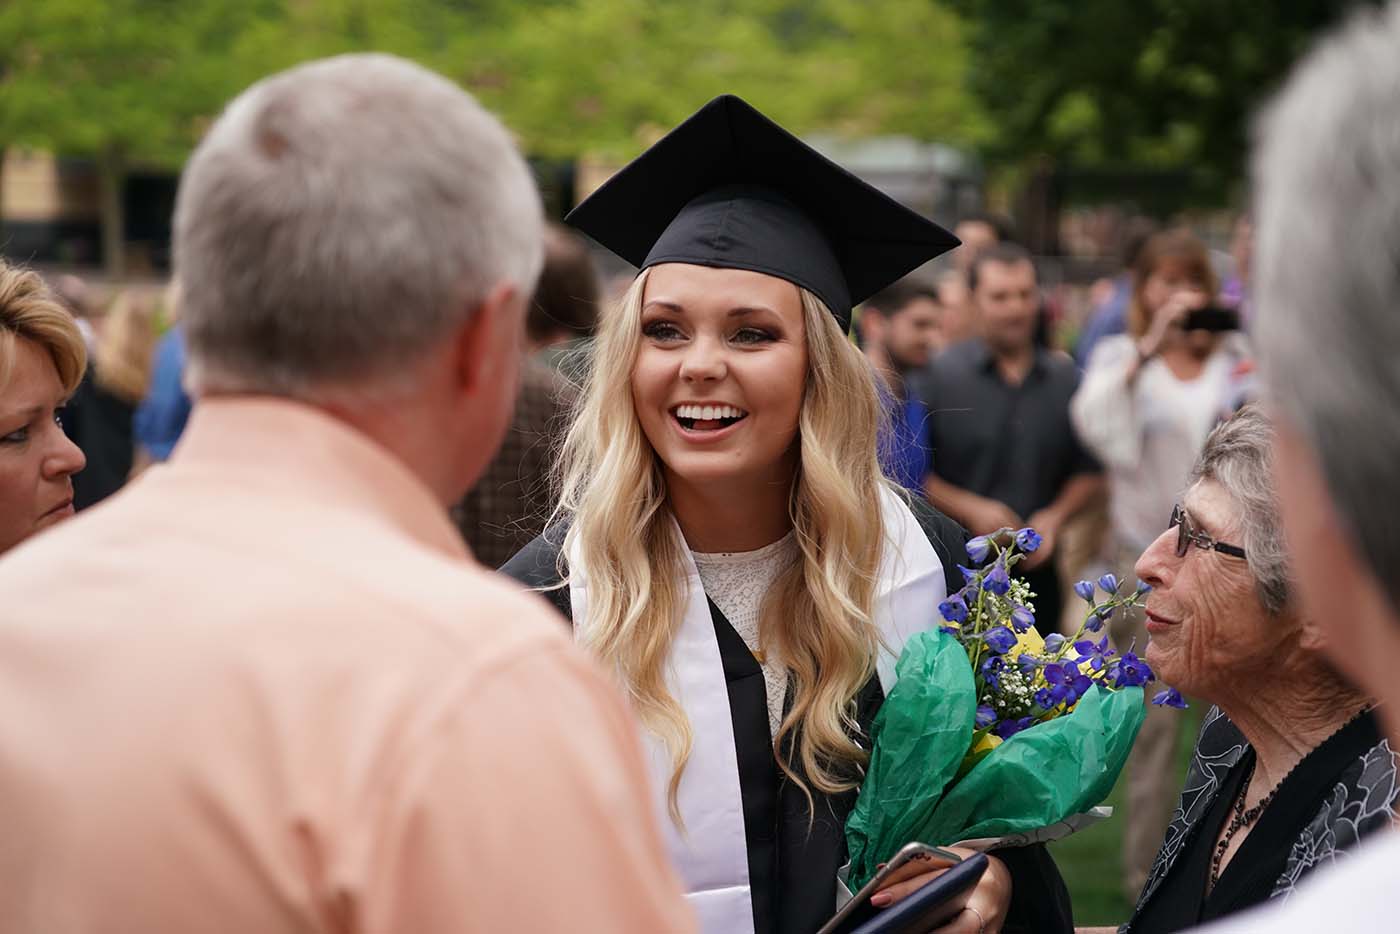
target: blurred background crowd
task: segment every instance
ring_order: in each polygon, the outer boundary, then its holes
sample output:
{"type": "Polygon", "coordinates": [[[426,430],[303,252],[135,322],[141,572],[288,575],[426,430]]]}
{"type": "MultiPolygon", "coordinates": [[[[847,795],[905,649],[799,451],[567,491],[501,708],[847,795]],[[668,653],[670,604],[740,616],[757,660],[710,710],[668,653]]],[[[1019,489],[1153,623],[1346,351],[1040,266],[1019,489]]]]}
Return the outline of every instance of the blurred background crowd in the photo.
{"type": "MultiPolygon", "coordinates": [[[[92,363],[64,418],[88,465],[74,480],[77,509],[98,502],[175,446],[191,406],[181,384],[180,284],[170,281],[170,215],[182,162],[224,101],[255,78],[301,60],[361,48],[397,52],[461,81],[516,132],[555,220],[669,127],[717,92],[739,93],[850,170],[956,232],[964,245],[865,303],[853,331],[887,388],[891,423],[885,455],[889,474],[978,534],[1032,523],[1048,540],[1030,576],[1043,630],[1074,629],[1072,582],[1111,571],[1131,580],[1134,561],[1160,533],[1213,424],[1252,397],[1251,227],[1243,178],[1251,115],[1311,40],[1358,4],[1311,0],[1282,4],[1174,0],[1127,4],[1101,0],[776,0],[643,3],[627,0],[12,0],[0,7],[0,256],[38,268],[81,323],[92,363]]],[[[549,467],[598,311],[631,282],[632,270],[556,224],[527,324],[527,356],[513,429],[482,482],[454,511],[459,527],[482,563],[497,567],[537,534],[550,511],[549,467]]],[[[1074,837],[1056,849],[1082,924],[1121,919],[1144,882],[1180,786],[1194,725],[1154,710],[1115,802],[1128,817],[1074,837]]],[[[1112,636],[1123,648],[1146,641],[1141,620],[1116,619],[1112,636]]]]}

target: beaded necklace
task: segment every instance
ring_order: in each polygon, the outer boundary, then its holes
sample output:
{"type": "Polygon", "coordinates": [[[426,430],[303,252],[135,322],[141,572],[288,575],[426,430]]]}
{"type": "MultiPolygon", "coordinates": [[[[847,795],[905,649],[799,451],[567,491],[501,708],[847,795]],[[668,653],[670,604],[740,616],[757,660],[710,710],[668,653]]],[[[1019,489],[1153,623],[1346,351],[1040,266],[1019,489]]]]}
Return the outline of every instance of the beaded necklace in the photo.
{"type": "Polygon", "coordinates": [[[1214,889],[1219,882],[1222,861],[1232,839],[1240,831],[1252,825],[1273,800],[1278,790],[1278,784],[1260,801],[1253,807],[1245,810],[1244,801],[1254,774],[1254,763],[1251,763],[1250,768],[1233,803],[1233,813],[1230,821],[1212,856],[1210,883],[1210,890],[1214,889]]]}

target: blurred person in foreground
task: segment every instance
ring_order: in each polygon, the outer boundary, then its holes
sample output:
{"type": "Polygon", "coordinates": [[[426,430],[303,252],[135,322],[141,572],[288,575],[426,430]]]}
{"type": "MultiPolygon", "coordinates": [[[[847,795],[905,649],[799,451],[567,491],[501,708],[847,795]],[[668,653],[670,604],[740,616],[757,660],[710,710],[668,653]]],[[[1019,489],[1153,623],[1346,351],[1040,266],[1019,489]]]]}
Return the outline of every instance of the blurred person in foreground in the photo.
{"type": "MultiPolygon", "coordinates": [[[[46,287],[37,273],[10,266],[0,259],[0,555],[32,535],[74,515],[74,475],[83,470],[85,461],[82,451],[64,432],[61,415],[65,402],[77,390],[86,370],[87,351],[78,323],[46,287]]],[[[6,591],[4,598],[7,605],[14,598],[6,591]]]]}
{"type": "Polygon", "coordinates": [[[1395,816],[1396,764],[1368,698],[1344,679],[1325,657],[1325,621],[1299,607],[1294,569],[1280,526],[1273,474],[1275,431],[1258,408],[1249,405],[1212,432],[1169,525],[1137,561],[1136,575],[1153,588],[1147,599],[1148,662],[1161,679],[1212,705],[1206,713],[1178,804],[1125,934],[1167,934],[1274,899],[1286,899],[1315,868],[1337,859],[1366,836],[1389,827],[1395,816]]]}
{"type": "Polygon", "coordinates": [[[928,434],[928,409],[908,383],[918,377],[941,346],[939,330],[941,309],[936,291],[906,278],[883,289],[862,304],[858,324],[864,352],[883,381],[882,398],[889,416],[889,436],[882,443],[881,458],[888,476],[909,491],[922,496],[931,464],[928,434]]]}
{"type": "Polygon", "coordinates": [[[546,605],[471,562],[446,513],[490,459],[511,413],[526,299],[539,269],[541,208],[530,174],[503,127],[455,84],[387,55],[354,55],[304,65],[257,83],[232,102],[200,144],[182,176],[173,225],[196,407],[179,449],[96,510],[13,550],[0,563],[0,827],[0,930],[59,934],[138,931],[233,932],[685,931],[691,926],[649,808],[641,748],[622,700],[573,646],[546,605]]]}
{"type": "MultiPolygon", "coordinates": [[[[1306,58],[1262,120],[1252,164],[1257,238],[1254,289],[1265,393],[1276,417],[1278,436],[1275,464],[1283,523],[1298,570],[1301,605],[1320,623],[1323,647],[1336,666],[1375,700],[1392,749],[1400,748],[1400,516],[1400,294],[1395,252],[1400,240],[1400,134],[1396,133],[1400,70],[1400,3],[1363,13],[1306,58]]],[[[1393,828],[1367,841],[1344,859],[1326,855],[1318,861],[1329,864],[1283,905],[1209,930],[1216,934],[1395,930],[1395,867],[1400,864],[1400,836],[1393,828]]]]}
{"type": "MultiPolygon", "coordinates": [[[[1243,334],[1186,330],[1183,325],[1192,310],[1205,306],[1216,293],[1216,282],[1205,247],[1187,230],[1171,230],[1152,236],[1138,257],[1126,334],[1103,338],[1096,346],[1070,410],[1077,431],[1104,466],[1108,476],[1111,560],[1119,578],[1130,579],[1139,556],[1160,534],[1163,517],[1169,515],[1212,428],[1237,407],[1247,383],[1252,358],[1243,334]]],[[[1142,891],[1176,796],[1176,753],[1181,719],[1164,708],[1150,707],[1128,764],[1129,782],[1123,853],[1125,895],[1132,900],[1142,891]]],[[[1109,625],[1119,651],[1148,641],[1142,610],[1120,612],[1109,625]]]]}
{"type": "Polygon", "coordinates": [[[1036,597],[1037,629],[1047,635],[1056,631],[1064,599],[1054,559],[1058,534],[1063,525],[1102,492],[1102,470],[1080,442],[1070,422],[1069,405],[1080,380],[1070,358],[1035,345],[1034,336],[1038,311],[1037,273],[1028,253],[1018,245],[1002,244],[979,253],[968,272],[982,336],[951,347],[933,361],[919,390],[932,415],[929,429],[934,464],[926,486],[931,501],[978,536],[1003,528],[1035,527],[1044,544],[1020,566],[1036,597]]]}
{"type": "Polygon", "coordinates": [[[577,397],[576,384],[540,358],[540,354],[559,354],[553,361],[568,370],[578,367],[597,316],[597,281],[585,246],[578,236],[558,228],[550,228],[545,240],[544,265],[526,316],[526,334],[530,347],[521,364],[520,385],[511,422],[499,450],[478,481],[453,511],[454,519],[477,561],[496,569],[543,531],[553,507],[550,474],[554,455],[567,426],[568,413],[577,397]]]}

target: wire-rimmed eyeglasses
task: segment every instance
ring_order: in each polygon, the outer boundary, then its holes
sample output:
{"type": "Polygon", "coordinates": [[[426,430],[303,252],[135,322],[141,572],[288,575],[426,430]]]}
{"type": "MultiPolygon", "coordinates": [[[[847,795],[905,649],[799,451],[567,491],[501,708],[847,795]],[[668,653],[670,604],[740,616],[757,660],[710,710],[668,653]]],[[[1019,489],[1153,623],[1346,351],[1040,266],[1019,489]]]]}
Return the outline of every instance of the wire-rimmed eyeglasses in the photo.
{"type": "Polygon", "coordinates": [[[1178,504],[1174,506],[1168,528],[1177,528],[1176,556],[1185,557],[1189,546],[1193,544],[1203,549],[1216,551],[1239,558],[1246,558],[1246,551],[1238,546],[1216,541],[1209,535],[1194,528],[1182,506],[1178,504]]]}

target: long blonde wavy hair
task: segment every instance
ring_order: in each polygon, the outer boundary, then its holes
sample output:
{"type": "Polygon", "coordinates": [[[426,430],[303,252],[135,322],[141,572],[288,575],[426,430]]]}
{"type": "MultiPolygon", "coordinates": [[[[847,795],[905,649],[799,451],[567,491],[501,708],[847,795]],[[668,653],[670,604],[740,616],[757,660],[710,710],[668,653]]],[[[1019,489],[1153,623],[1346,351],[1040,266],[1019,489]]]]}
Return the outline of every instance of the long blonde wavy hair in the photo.
{"type": "MultiPolygon", "coordinates": [[[[799,464],[788,505],[801,557],[780,576],[761,608],[760,631],[764,651],[775,653],[792,673],[790,709],[773,740],[779,767],[811,798],[811,786],[826,794],[854,788],[867,755],[856,741],[855,697],[873,673],[880,639],[871,615],[885,534],[878,505],[885,482],[876,453],[883,413],[870,365],[841,331],[829,309],[811,292],[800,288],[808,352],[806,384],[799,419],[799,464]],[[781,753],[784,742],[793,735],[800,772],[781,753]]],[[[692,747],[691,724],[666,687],[666,660],[686,603],[683,543],[669,509],[663,466],[644,433],[633,403],[631,375],[641,341],[640,321],[647,273],[641,273],[617,306],[602,316],[589,373],[559,459],[560,516],[572,519],[559,563],[578,546],[589,592],[587,646],[618,676],[643,724],[663,741],[675,764],[667,792],[671,816],[680,825],[676,792],[692,747]]]]}

